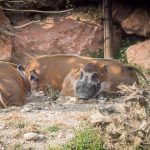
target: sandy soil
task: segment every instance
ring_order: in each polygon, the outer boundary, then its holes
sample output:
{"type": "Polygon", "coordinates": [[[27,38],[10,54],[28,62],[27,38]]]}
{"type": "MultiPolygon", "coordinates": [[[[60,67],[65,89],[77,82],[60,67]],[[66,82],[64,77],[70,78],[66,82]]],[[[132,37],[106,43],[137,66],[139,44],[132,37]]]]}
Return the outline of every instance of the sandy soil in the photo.
{"type": "Polygon", "coordinates": [[[150,130],[149,126],[150,120],[150,90],[149,86],[146,88],[139,88],[135,86],[126,86],[122,85],[121,90],[123,96],[113,99],[115,98],[110,97],[107,99],[102,98],[97,100],[93,99],[87,101],[79,100],[74,97],[66,97],[60,96],[56,101],[52,101],[50,97],[45,96],[43,92],[33,92],[31,96],[28,99],[25,105],[21,107],[17,107],[13,106],[5,109],[0,109],[0,150],[22,150],[24,149],[47,150],[51,147],[55,147],[60,146],[69,142],[74,136],[75,130],[78,130],[79,128],[83,128],[83,124],[89,122],[95,124],[99,123],[99,128],[106,145],[108,149],[116,147],[116,150],[127,150],[127,142],[128,144],[128,148],[132,150],[134,145],[136,146],[142,143],[149,144],[150,134],[150,130]],[[137,131],[142,131],[142,133],[146,133],[148,136],[142,135],[137,131]],[[34,132],[36,134],[31,136],[34,132]],[[119,147],[123,145],[125,147],[119,147]]]}
{"type": "Polygon", "coordinates": [[[0,150],[5,149],[9,150],[16,149],[20,146],[24,148],[34,148],[38,150],[45,150],[51,147],[64,144],[68,142],[72,138],[74,134],[74,130],[80,128],[82,123],[87,120],[87,117],[98,108],[99,103],[95,100],[85,102],[79,101],[74,97],[60,97],[55,103],[53,102],[41,92],[42,93],[33,92],[32,96],[28,98],[28,102],[24,106],[20,107],[10,107],[6,109],[1,109],[0,112],[0,150]],[[34,132],[41,137],[37,140],[26,140],[24,137],[24,133],[34,132]],[[50,131],[54,128],[58,131],[50,131]]]}

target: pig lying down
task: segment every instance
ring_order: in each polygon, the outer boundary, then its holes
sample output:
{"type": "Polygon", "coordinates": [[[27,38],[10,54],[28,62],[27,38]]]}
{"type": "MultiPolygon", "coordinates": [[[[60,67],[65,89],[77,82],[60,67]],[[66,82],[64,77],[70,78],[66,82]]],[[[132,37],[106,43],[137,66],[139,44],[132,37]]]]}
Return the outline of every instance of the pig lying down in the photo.
{"type": "Polygon", "coordinates": [[[24,104],[26,99],[27,95],[29,95],[31,91],[31,86],[30,82],[23,71],[23,69],[21,65],[17,65],[9,63],[4,62],[0,62],[0,108],[5,108],[12,105],[20,106],[24,104]]]}
{"type": "Polygon", "coordinates": [[[61,91],[63,95],[68,96],[75,96],[79,98],[87,99],[90,98],[94,98],[95,96],[103,91],[118,91],[117,87],[120,83],[124,83],[130,85],[136,82],[138,85],[138,79],[137,72],[147,81],[144,75],[140,71],[133,67],[118,61],[114,60],[95,58],[86,57],[71,55],[52,55],[48,56],[41,56],[34,59],[29,63],[25,71],[30,81],[34,81],[33,84],[35,84],[39,90],[45,90],[49,84],[53,89],[61,91]]]}

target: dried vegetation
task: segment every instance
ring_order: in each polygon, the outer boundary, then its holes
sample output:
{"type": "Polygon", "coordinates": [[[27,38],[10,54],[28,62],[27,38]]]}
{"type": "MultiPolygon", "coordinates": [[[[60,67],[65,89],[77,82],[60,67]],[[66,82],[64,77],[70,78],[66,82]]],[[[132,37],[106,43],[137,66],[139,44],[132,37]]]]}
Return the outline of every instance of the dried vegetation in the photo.
{"type": "Polygon", "coordinates": [[[149,87],[141,88],[139,88],[135,85],[131,86],[121,85],[119,87],[121,90],[121,94],[124,95],[119,98],[108,101],[104,103],[103,104],[99,109],[100,113],[98,112],[97,112],[91,116],[91,122],[96,125],[99,126],[99,130],[103,138],[104,144],[107,149],[124,150],[148,149],[150,148],[150,94],[149,96],[150,91],[149,87]]]}

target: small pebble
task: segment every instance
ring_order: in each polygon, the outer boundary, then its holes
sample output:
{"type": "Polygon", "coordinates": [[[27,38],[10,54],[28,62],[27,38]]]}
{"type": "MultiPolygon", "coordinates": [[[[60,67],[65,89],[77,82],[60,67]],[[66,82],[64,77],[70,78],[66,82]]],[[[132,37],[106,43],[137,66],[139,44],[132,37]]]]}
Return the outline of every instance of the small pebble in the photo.
{"type": "Polygon", "coordinates": [[[1,123],[0,126],[0,130],[5,129],[6,128],[6,124],[5,123],[1,123]]]}
{"type": "Polygon", "coordinates": [[[21,112],[31,112],[33,108],[31,107],[33,106],[27,105],[25,106],[21,109],[21,112]]]}
{"type": "Polygon", "coordinates": [[[37,141],[37,140],[41,140],[45,139],[45,136],[44,135],[40,135],[36,133],[32,132],[27,132],[29,133],[25,133],[23,137],[24,137],[24,139],[28,141],[32,140],[37,141]]]}

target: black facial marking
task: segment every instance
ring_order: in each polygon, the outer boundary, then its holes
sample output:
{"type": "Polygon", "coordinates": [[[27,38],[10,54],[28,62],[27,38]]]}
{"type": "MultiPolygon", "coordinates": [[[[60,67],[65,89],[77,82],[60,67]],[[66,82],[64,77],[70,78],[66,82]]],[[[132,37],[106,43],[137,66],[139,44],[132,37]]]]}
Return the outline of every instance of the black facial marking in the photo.
{"type": "Polygon", "coordinates": [[[83,78],[83,72],[81,72],[80,75],[80,80],[84,79],[83,78]]]}
{"type": "Polygon", "coordinates": [[[80,76],[75,86],[75,92],[77,97],[81,99],[84,99],[95,98],[95,96],[99,90],[100,90],[101,86],[103,71],[107,72],[104,70],[106,69],[104,65],[104,68],[100,68],[97,64],[91,63],[88,64],[86,64],[80,74],[80,76]]]}
{"type": "Polygon", "coordinates": [[[96,82],[98,82],[99,78],[97,73],[94,73],[91,78],[91,81],[96,82]]]}

